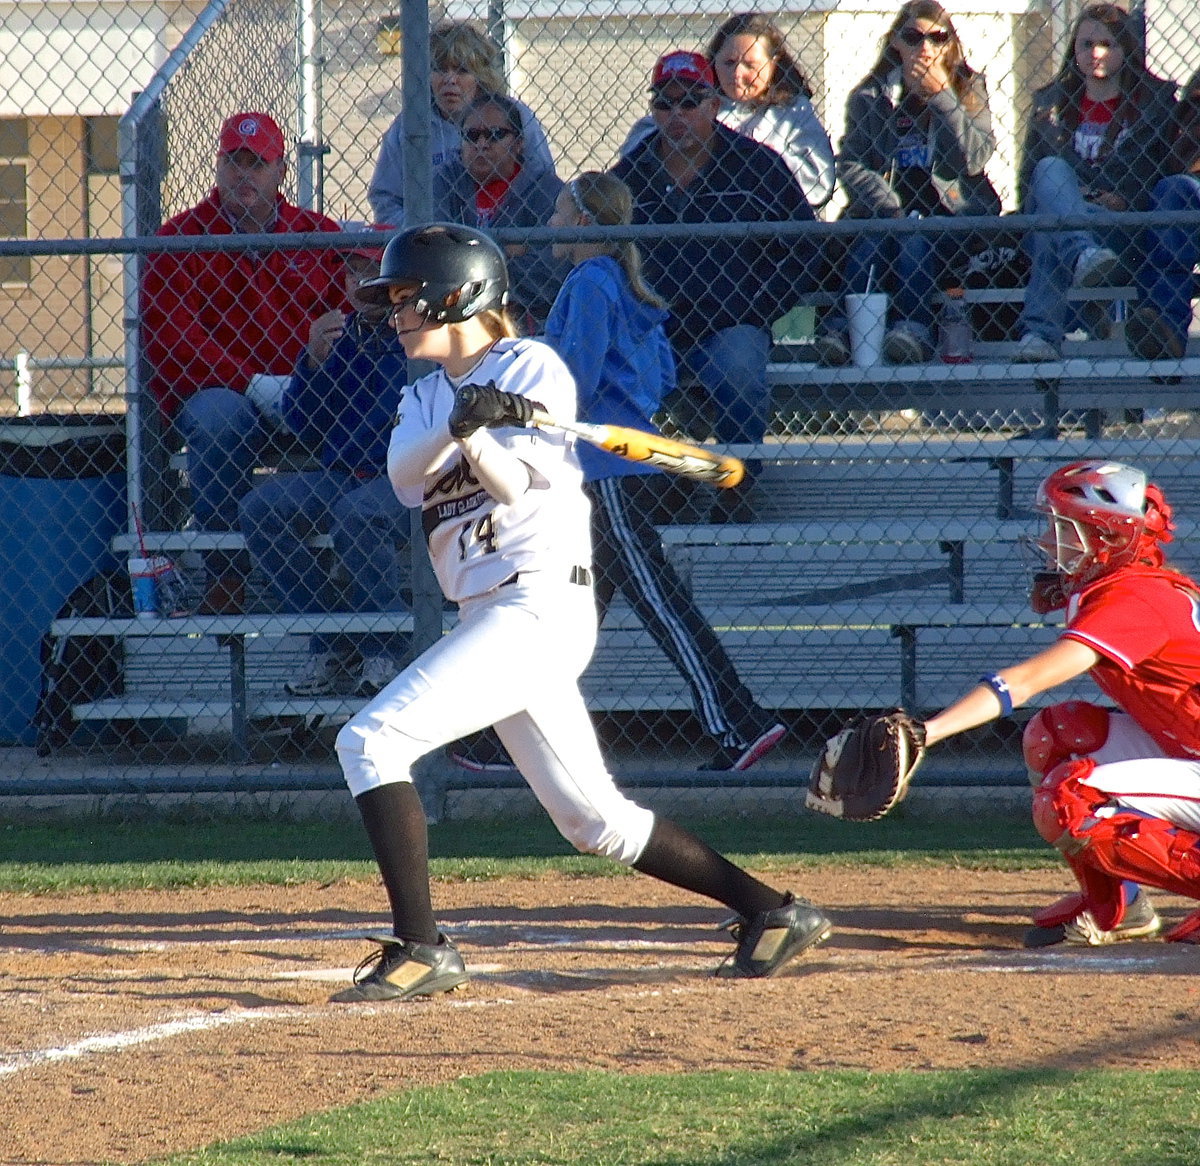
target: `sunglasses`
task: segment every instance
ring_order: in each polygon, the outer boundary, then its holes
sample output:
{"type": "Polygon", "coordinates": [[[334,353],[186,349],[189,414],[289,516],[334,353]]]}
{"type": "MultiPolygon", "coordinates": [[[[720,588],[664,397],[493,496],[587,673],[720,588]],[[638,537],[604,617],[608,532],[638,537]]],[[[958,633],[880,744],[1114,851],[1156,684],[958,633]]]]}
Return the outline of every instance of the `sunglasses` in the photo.
{"type": "Polygon", "coordinates": [[[515,136],[515,131],[506,127],[476,127],[464,131],[462,136],[472,143],[488,142],[493,144],[503,141],[506,137],[515,136]]]}
{"type": "Polygon", "coordinates": [[[948,30],[940,29],[934,29],[925,31],[912,27],[906,27],[900,31],[899,38],[903,43],[911,47],[917,47],[926,41],[937,46],[943,46],[949,44],[953,36],[948,30]]]}
{"type": "Polygon", "coordinates": [[[693,110],[699,107],[706,98],[701,96],[691,94],[673,98],[658,96],[654,97],[650,103],[652,109],[658,111],[667,111],[673,108],[680,108],[686,110],[693,110]]]}

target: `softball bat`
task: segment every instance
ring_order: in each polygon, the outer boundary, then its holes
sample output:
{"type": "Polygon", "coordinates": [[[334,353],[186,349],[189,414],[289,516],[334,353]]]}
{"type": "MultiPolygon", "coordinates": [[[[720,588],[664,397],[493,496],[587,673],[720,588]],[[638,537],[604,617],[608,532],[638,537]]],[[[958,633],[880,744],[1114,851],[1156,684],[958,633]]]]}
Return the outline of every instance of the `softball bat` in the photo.
{"type": "Polygon", "coordinates": [[[743,480],[745,469],[743,462],[735,457],[721,454],[706,448],[674,440],[661,435],[623,426],[560,421],[540,411],[534,411],[530,424],[545,428],[555,428],[572,434],[615,455],[634,462],[649,464],[667,472],[704,481],[720,488],[733,488],[743,480]]]}

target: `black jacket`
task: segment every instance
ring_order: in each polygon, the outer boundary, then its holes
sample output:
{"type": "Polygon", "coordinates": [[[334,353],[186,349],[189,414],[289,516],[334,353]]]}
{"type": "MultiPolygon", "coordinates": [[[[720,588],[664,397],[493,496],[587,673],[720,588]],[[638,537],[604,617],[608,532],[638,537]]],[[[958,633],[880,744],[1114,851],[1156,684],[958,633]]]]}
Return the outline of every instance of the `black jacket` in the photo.
{"type": "MultiPolygon", "coordinates": [[[[1018,178],[1018,196],[1023,210],[1034,165],[1044,157],[1057,156],[1070,163],[1083,191],[1114,192],[1122,197],[1130,210],[1146,210],[1156,181],[1168,172],[1176,121],[1175,82],[1149,77],[1146,83],[1146,93],[1126,131],[1106,147],[1097,161],[1088,161],[1080,156],[1073,146],[1074,128],[1063,114],[1067,96],[1057,81],[1036,92],[1025,136],[1018,178]]],[[[1114,136],[1120,127],[1116,120],[1111,124],[1114,136]]]]}
{"type": "MultiPolygon", "coordinates": [[[[810,246],[795,238],[696,239],[680,236],[639,242],[647,281],[669,304],[673,317],[669,330],[672,340],[687,346],[720,329],[744,323],[764,328],[790,310],[800,289],[811,285],[810,246]]],[[[634,224],[717,223],[814,220],[813,212],[787,164],[774,150],[717,124],[712,161],[685,190],[676,188],[657,151],[659,133],[654,133],[619,162],[613,171],[631,187],[634,224]]]]}

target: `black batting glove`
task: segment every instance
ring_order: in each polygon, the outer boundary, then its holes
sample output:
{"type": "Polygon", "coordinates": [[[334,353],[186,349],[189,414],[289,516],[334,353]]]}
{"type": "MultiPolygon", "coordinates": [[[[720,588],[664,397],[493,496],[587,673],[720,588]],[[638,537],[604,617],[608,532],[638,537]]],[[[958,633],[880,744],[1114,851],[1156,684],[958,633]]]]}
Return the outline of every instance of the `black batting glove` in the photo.
{"type": "Polygon", "coordinates": [[[448,422],[449,432],[453,438],[462,440],[481,427],[518,426],[527,426],[534,411],[544,409],[540,403],[521,396],[499,390],[490,380],[486,385],[467,384],[459,387],[448,422]]]}

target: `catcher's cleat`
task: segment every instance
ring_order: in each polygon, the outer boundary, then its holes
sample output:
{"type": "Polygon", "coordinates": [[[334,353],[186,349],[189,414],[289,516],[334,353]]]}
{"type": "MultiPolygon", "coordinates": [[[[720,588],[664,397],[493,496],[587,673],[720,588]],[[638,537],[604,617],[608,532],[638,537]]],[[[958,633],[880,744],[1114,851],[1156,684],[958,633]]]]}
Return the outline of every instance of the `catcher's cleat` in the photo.
{"type": "Polygon", "coordinates": [[[1100,929],[1090,911],[1084,910],[1067,922],[1051,926],[1034,926],[1025,933],[1023,944],[1025,948],[1042,948],[1065,943],[1077,946],[1098,946],[1154,936],[1161,929],[1161,923],[1146,893],[1140,892],[1126,908],[1122,921],[1114,928],[1107,931],[1100,929]]]}
{"type": "Polygon", "coordinates": [[[808,949],[827,940],[832,935],[832,922],[810,902],[789,894],[787,903],[773,910],[759,913],[748,921],[740,916],[722,925],[730,929],[737,943],[736,951],[717,968],[716,975],[725,978],[762,978],[774,975],[791,959],[808,949]]]}
{"type": "Polygon", "coordinates": [[[354,985],[329,997],[331,1002],[353,1003],[412,999],[454,990],[467,982],[468,978],[462,956],[445,935],[440,935],[436,945],[404,940],[392,935],[378,935],[368,937],[380,945],[380,950],[371,954],[359,964],[354,973],[354,985]]]}

